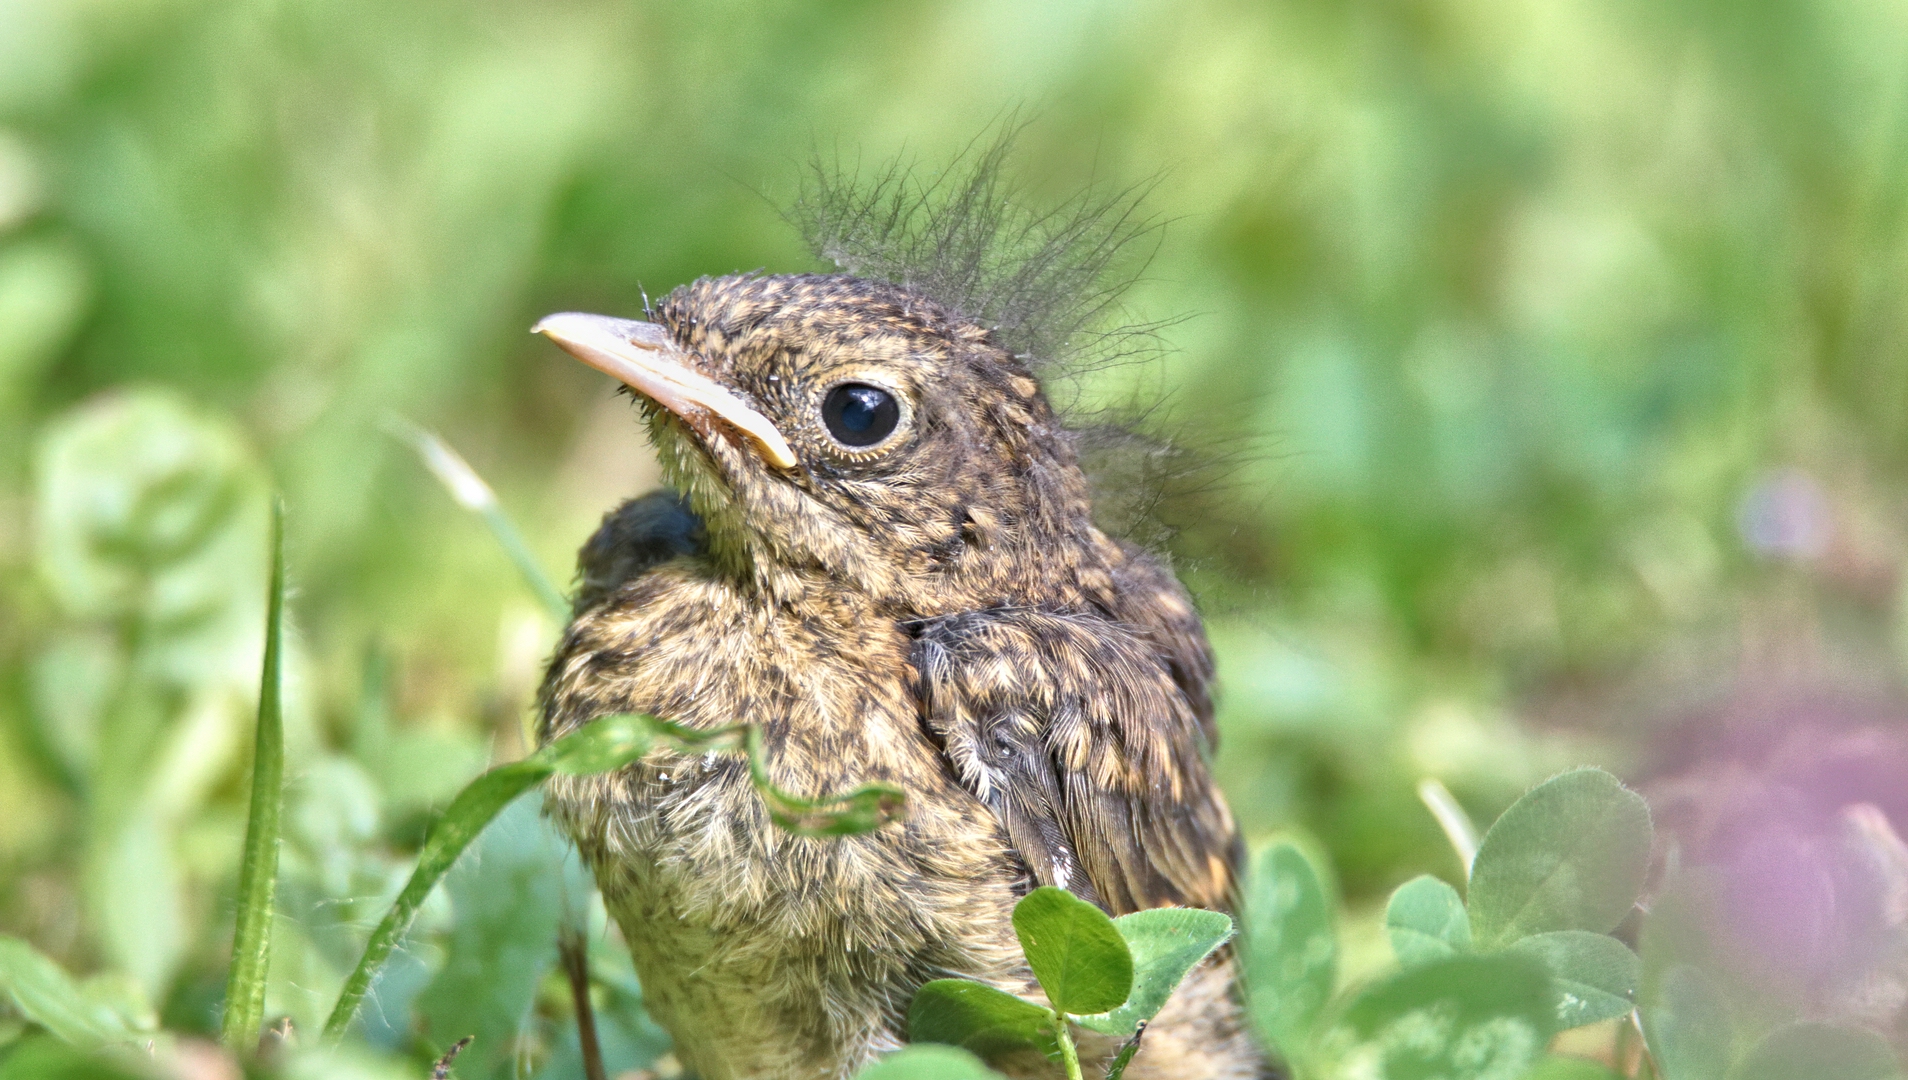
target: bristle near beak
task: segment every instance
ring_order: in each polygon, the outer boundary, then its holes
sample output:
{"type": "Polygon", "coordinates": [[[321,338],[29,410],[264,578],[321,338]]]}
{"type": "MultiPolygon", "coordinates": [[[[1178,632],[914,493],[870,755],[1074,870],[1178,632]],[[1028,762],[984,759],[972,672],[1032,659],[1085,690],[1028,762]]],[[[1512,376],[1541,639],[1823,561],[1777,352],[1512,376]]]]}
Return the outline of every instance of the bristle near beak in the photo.
{"type": "Polygon", "coordinates": [[[791,447],[771,422],[727,388],[691,368],[661,325],[585,313],[567,312],[547,316],[532,328],[532,333],[542,333],[584,363],[615,378],[679,416],[692,421],[705,414],[715,416],[753,439],[770,466],[785,469],[794,467],[797,459],[791,447]]]}

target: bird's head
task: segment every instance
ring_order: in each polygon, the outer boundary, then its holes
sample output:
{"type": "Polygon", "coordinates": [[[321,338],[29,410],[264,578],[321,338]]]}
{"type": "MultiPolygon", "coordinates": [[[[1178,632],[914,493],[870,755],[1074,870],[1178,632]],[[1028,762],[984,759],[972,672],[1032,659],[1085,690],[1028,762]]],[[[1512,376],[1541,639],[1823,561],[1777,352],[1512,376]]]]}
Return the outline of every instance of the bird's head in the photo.
{"type": "Polygon", "coordinates": [[[977,324],[903,286],[838,274],[706,278],[671,292],[644,322],[573,313],[551,315],[535,327],[573,355],[625,383],[642,401],[665,475],[703,517],[712,553],[722,569],[774,595],[792,595],[821,584],[850,586],[880,603],[927,616],[949,605],[1012,602],[1045,575],[1091,576],[1092,552],[1106,543],[1092,527],[1086,482],[1076,462],[1072,437],[1052,411],[1031,371],[977,324]]]}

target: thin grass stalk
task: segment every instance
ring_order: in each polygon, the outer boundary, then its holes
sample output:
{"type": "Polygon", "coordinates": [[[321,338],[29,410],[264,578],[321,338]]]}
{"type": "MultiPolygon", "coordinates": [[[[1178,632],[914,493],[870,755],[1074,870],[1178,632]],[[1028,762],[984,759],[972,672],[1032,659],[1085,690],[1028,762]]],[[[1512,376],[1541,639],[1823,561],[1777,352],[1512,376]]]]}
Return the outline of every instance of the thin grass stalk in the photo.
{"type": "Polygon", "coordinates": [[[326,1043],[341,1041],[378,972],[411,926],[429,894],[464,850],[504,807],[554,771],[551,766],[535,757],[491,769],[465,787],[431,828],[419,857],[418,864],[390,909],[371,936],[356,968],[349,976],[322,1033],[326,1043]]]}
{"type": "Polygon", "coordinates": [[[240,873],[232,965],[228,977],[221,1040],[234,1053],[249,1054],[256,1049],[262,1025],[268,973],[279,847],[284,763],[282,712],[282,647],[285,582],[283,501],[274,497],[271,514],[271,572],[256,728],[251,798],[240,873]]]}
{"type": "Polygon", "coordinates": [[[437,434],[400,418],[393,418],[386,423],[389,430],[412,445],[426,466],[459,504],[480,517],[546,612],[558,626],[566,625],[571,618],[570,603],[536,560],[523,536],[502,507],[494,491],[468,463],[437,434]]]}

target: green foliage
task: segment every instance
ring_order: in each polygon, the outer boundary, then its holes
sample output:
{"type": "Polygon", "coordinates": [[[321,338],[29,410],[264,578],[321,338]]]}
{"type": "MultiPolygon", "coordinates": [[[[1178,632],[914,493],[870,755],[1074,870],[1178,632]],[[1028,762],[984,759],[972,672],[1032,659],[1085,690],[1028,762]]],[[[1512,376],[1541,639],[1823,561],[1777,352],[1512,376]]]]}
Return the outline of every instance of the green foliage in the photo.
{"type": "Polygon", "coordinates": [[[1129,951],[1134,974],[1131,993],[1120,1006],[1102,1016],[1084,1015],[1075,1017],[1076,1024],[1104,1034],[1122,1038],[1132,1037],[1140,1023],[1154,1018],[1187,973],[1225,942],[1232,932],[1231,920],[1222,913],[1192,908],[1165,908],[1129,913],[1112,921],[1129,951]]]}
{"type": "Polygon", "coordinates": [[[1392,894],[1386,908],[1385,925],[1390,944],[1399,962],[1407,966],[1472,951],[1472,939],[1468,912],[1456,890],[1444,882],[1429,875],[1421,875],[1400,887],[1392,894]]]}
{"type": "Polygon", "coordinates": [[[1600,934],[1609,932],[1630,911],[1647,871],[1653,835],[1647,804],[1608,773],[1597,769],[1580,769],[1551,778],[1519,799],[1485,834],[1472,869],[1467,903],[1473,936],[1481,950],[1499,948],[1533,934],[1561,930],[1582,930],[1600,934]]]}
{"type": "Polygon", "coordinates": [[[1506,810],[1484,837],[1471,870],[1468,906],[1449,885],[1424,875],[1396,889],[1386,907],[1385,926],[1394,955],[1407,968],[1476,952],[1529,957],[1547,971],[1556,1028],[1569,1029],[1630,1014],[1641,975],[1641,962],[1626,944],[1608,935],[1631,909],[1640,890],[1654,834],[1643,800],[1601,769],[1578,769],[1540,783],[1506,810]]]}
{"type": "Polygon", "coordinates": [[[1362,991],[1349,1002],[1336,1026],[1323,1039],[1328,1074],[1383,1077],[1387,1080],[1429,1080],[1440,1077],[1463,1077],[1472,1080],[1514,1080],[1523,1076],[1543,1054],[1555,1026],[1547,974],[1540,964],[1520,956],[1456,956],[1413,967],[1362,991]]]}
{"type": "Polygon", "coordinates": [[[520,1033],[530,1026],[533,999],[542,979],[556,961],[557,934],[567,906],[583,904],[593,886],[566,843],[543,818],[538,799],[525,794],[499,813],[443,880],[455,919],[447,940],[445,964],[416,998],[414,1007],[426,1039],[443,1047],[468,1034],[478,1037],[457,1059],[457,1074],[467,1080],[514,1076],[520,1033]]]}
{"type": "Polygon", "coordinates": [[[1126,1002],[1134,986],[1134,961],[1118,927],[1097,906],[1057,887],[1045,886],[1033,890],[1014,907],[1012,922],[1030,965],[1054,1010],[1069,1014],[1090,1014],[1108,1012],[1126,1002]]]}
{"type": "Polygon", "coordinates": [[[227,978],[222,1033],[226,1047],[235,1052],[249,1053],[257,1044],[264,1012],[278,874],[284,757],[282,708],[284,600],[285,596],[284,511],[282,502],[274,502],[272,514],[271,569],[253,755],[251,800],[239,877],[238,902],[232,964],[227,978]]]}
{"type": "Polygon", "coordinates": [[[1727,1004],[1706,974],[1692,966],[1677,965],[1660,974],[1648,990],[1640,1014],[1656,1066],[1664,1080],[1719,1080],[1726,1075],[1734,1055],[1734,1031],[1727,1004]]]}
{"type": "Polygon", "coordinates": [[[1634,997],[1641,975],[1641,960],[1623,943],[1607,935],[1578,930],[1566,930],[1533,934],[1512,943],[1505,951],[1527,955],[1538,961],[1551,975],[1558,1028],[1567,1029],[1628,1015],[1634,1008],[1634,997]]]}
{"type": "Polygon", "coordinates": [[[1052,1009],[971,980],[944,979],[927,982],[918,990],[909,1007],[909,1034],[911,1041],[962,1047],[987,1059],[1032,1045],[1052,1045],[1056,1023],[1052,1009]]]}
{"type": "Polygon", "coordinates": [[[89,997],[65,971],[26,942],[10,937],[0,937],[0,984],[14,1008],[27,1018],[64,1042],[83,1048],[130,1041],[135,1033],[113,1009],[89,997]]]}
{"type": "MultiPolygon", "coordinates": [[[[290,497],[298,588],[285,642],[285,837],[264,1015],[296,1017],[307,1045],[446,804],[487,765],[528,753],[522,723],[555,631],[550,581],[526,594],[488,530],[439,497],[381,428],[401,414],[450,433],[519,516],[518,568],[560,567],[608,506],[655,483],[627,407],[522,330],[558,307],[635,314],[645,293],[734,267],[810,268],[775,206],[813,145],[875,160],[905,140],[931,169],[1014,97],[1044,103],[1013,177],[1061,193],[1091,170],[1115,189],[1165,172],[1148,205],[1171,224],[1130,306],[1137,320],[1168,319],[1165,360],[1060,381],[1085,408],[1170,394],[1170,441],[1224,456],[1222,476],[1157,499],[1165,529],[1108,516],[1172,547],[1211,627],[1220,672],[1218,773],[1249,842],[1292,831],[1332,867],[1322,909],[1334,960],[1325,983],[1262,967],[1254,1002],[1329,994],[1308,1028],[1259,1013],[1298,1057],[1383,962],[1382,932],[1402,965],[1535,954],[1542,934],[1602,934],[1609,911],[1534,890],[1531,922],[1476,895],[1476,939],[1427,884],[1377,920],[1385,889],[1427,871],[1465,886],[1414,790],[1435,775],[1485,822],[1536,780],[1582,760],[1608,764],[1700,798],[1661,847],[1673,873],[1643,925],[1642,1025],[1661,1077],[1725,1078],[1796,1015],[1898,1039],[1903,930],[1888,923],[1892,849],[1825,832],[1768,844],[1719,809],[1708,754],[1757,814],[1785,814],[1812,752],[1847,730],[1869,764],[1888,760],[1908,615],[1899,495],[1908,481],[1900,12],[1878,3],[1164,4],[1041,8],[930,2],[683,10],[611,0],[223,5],[20,0],[0,27],[0,928],[76,974],[64,980],[136,1029],[155,1013],[179,1036],[215,1036],[247,813],[245,763],[266,601],[268,489],[290,497]],[[1675,895],[1703,854],[1686,820],[1716,820],[1772,858],[1760,875],[1723,877],[1673,934],[1675,895]],[[1799,740],[1762,751],[1732,741],[1745,728],[1799,740]]],[[[383,968],[361,1042],[287,1058],[288,1077],[414,1075],[416,992],[439,977],[462,918],[440,889],[383,968]]],[[[12,1004],[0,1009],[0,1068],[6,1076],[121,1069],[66,1050],[12,1004]]],[[[568,1068],[564,995],[539,992],[521,1043],[528,1068],[568,1068]]],[[[595,973],[600,1021],[654,1054],[637,989],[595,973]]],[[[764,795],[791,824],[858,828],[892,810],[879,794],[818,810],[764,795]]],[[[1551,970],[1553,994],[1617,990],[1625,958],[1599,941],[1609,977],[1551,970]]]]}
{"type": "Polygon", "coordinates": [[[527,759],[493,768],[464,788],[431,828],[412,874],[387,915],[374,931],[357,966],[345,984],[324,1028],[327,1040],[341,1039],[382,965],[409,928],[429,894],[471,842],[517,797],[553,774],[584,775],[611,770],[641,758],[670,727],[648,717],[625,715],[601,718],[546,745],[527,759]]]}
{"type": "Polygon", "coordinates": [[[1813,1080],[1898,1080],[1903,1074],[1898,1060],[1886,1041],[1873,1031],[1823,1023],[1803,1022],[1776,1028],[1751,1049],[1732,1074],[1733,1080],[1791,1080],[1805,1076],[1813,1080]]]}
{"type": "Polygon", "coordinates": [[[956,1045],[989,1060],[1033,1048],[1062,1061],[1070,1078],[1078,1080],[1082,1067],[1069,1024],[1128,1040],[1123,1053],[1110,1063],[1105,1077],[1116,1080],[1133,1054],[1140,1026],[1156,1015],[1188,972],[1232,935],[1232,920],[1222,913],[1189,909],[1166,909],[1133,913],[1113,920],[1096,906],[1062,889],[1046,886],[1031,891],[1015,907],[1012,924],[1047,1002],[1033,1002],[976,981],[949,979],[928,982],[916,994],[909,1008],[909,1036],[912,1042],[956,1045]]]}
{"type": "Polygon", "coordinates": [[[1270,1044],[1289,1057],[1298,1057],[1336,983],[1337,945],[1328,901],[1311,862],[1292,844],[1279,843],[1261,853],[1255,861],[1245,894],[1243,960],[1251,1016],[1270,1044]]]}
{"type": "Polygon", "coordinates": [[[909,1047],[880,1061],[857,1074],[857,1080],[987,1080],[999,1075],[986,1068],[974,1055],[950,1046],[925,1044],[909,1047]]]}
{"type": "Polygon", "coordinates": [[[25,1040],[0,1062],[0,1080],[158,1080],[158,1074],[131,1052],[108,1053],[90,1052],[55,1038],[33,1037],[25,1040]]]}

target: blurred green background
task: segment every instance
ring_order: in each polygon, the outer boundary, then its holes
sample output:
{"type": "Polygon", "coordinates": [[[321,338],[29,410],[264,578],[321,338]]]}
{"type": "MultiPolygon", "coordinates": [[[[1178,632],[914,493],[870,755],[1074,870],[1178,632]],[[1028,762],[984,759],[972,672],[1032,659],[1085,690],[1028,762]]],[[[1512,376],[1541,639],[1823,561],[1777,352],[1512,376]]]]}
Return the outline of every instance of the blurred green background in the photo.
{"type": "MultiPolygon", "coordinates": [[[[1284,2],[636,3],[589,0],[5,0],[0,5],[0,931],[25,936],[114,998],[184,1031],[211,1030],[229,935],[264,582],[264,496],[275,485],[289,500],[294,625],[286,882],[271,1009],[314,1027],[435,808],[486,763],[522,754],[527,709],[555,631],[480,523],[460,510],[386,426],[396,414],[438,431],[488,479],[557,577],[601,512],[656,478],[625,398],[525,329],[552,309],[624,312],[698,274],[816,268],[780,215],[812,150],[945,161],[1015,106],[1031,115],[1013,172],[1034,198],[1159,178],[1148,207],[1169,222],[1129,306],[1142,319],[1173,319],[1160,362],[1104,373],[1090,396],[1161,398],[1160,426],[1225,463],[1216,481],[1163,507],[1178,568],[1201,598],[1221,660],[1224,785],[1252,837],[1292,829],[1328,853],[1353,916],[1414,872],[1458,870],[1413,787],[1436,776],[1483,821],[1548,772],[1589,761],[1697,799],[1715,768],[1760,778],[1852,738],[1879,772],[1833,798],[1887,802],[1901,748],[1908,432],[1908,6],[1876,0],[1376,0],[1284,2]]],[[[581,880],[539,871],[562,856],[530,816],[498,835],[463,908],[456,883],[385,992],[377,1044],[403,1047],[409,1007],[441,1045],[480,984],[526,1037],[478,1049],[494,1067],[562,1069],[547,931],[581,880]],[[486,918],[523,951],[465,941],[486,918]]],[[[618,1017],[624,1064],[645,1063],[665,1045],[633,1006],[618,1017]]]]}

